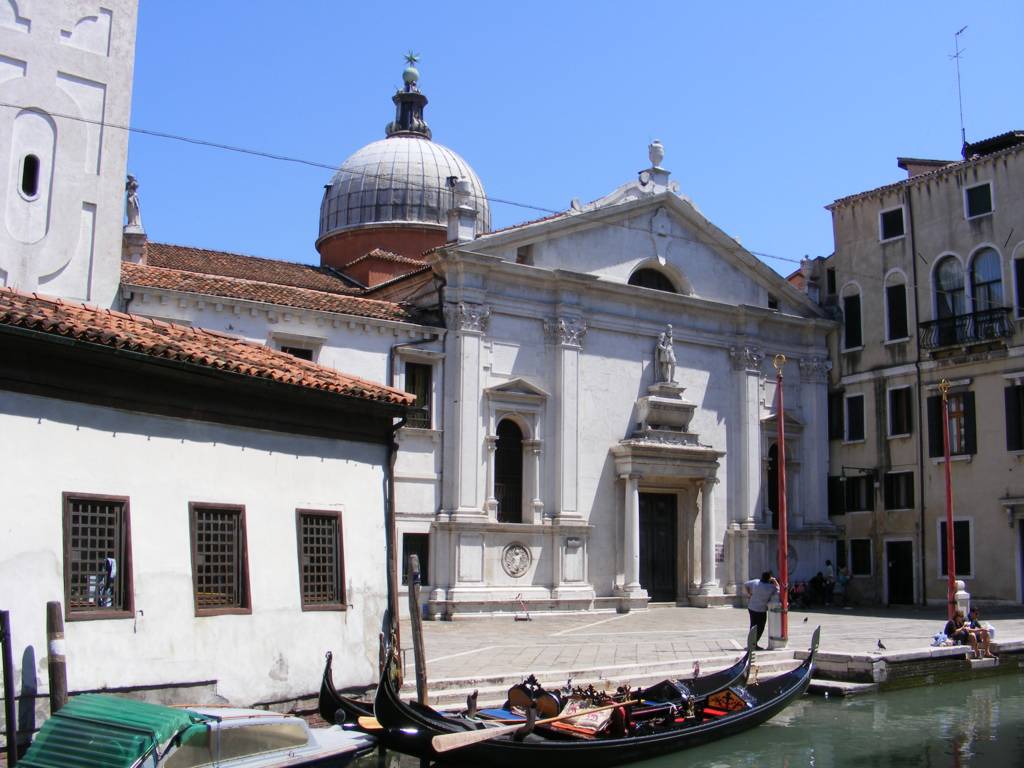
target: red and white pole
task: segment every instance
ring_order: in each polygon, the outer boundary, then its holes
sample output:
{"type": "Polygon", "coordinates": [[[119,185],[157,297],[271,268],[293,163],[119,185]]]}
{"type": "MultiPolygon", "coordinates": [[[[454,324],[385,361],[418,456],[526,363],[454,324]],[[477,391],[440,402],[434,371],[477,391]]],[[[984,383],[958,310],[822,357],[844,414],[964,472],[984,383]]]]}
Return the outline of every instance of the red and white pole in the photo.
{"type": "Polygon", "coordinates": [[[946,498],[946,534],[948,619],[952,619],[956,606],[956,592],[955,579],[956,570],[954,540],[953,504],[952,495],[950,447],[949,428],[949,414],[948,393],[950,386],[948,380],[942,379],[938,385],[942,396],[942,408],[945,486],[946,498]]]}
{"type": "Polygon", "coordinates": [[[779,543],[778,558],[781,610],[781,639],[788,642],[788,541],[785,438],[784,415],[783,370],[786,360],[785,355],[777,354],[772,362],[776,370],[777,407],[776,411],[777,423],[777,467],[779,543]]]}

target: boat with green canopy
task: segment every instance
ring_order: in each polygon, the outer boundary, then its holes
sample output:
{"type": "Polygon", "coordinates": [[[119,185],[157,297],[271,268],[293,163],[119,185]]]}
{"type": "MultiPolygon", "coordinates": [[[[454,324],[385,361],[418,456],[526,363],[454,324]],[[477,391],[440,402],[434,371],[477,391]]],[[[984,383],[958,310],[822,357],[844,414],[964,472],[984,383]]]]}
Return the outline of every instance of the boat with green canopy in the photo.
{"type": "Polygon", "coordinates": [[[299,717],[261,710],[218,708],[179,709],[105,694],[85,694],[74,697],[45,723],[19,764],[28,768],[196,768],[216,765],[225,768],[275,768],[279,766],[342,766],[374,746],[373,738],[334,727],[312,729],[299,717]]]}

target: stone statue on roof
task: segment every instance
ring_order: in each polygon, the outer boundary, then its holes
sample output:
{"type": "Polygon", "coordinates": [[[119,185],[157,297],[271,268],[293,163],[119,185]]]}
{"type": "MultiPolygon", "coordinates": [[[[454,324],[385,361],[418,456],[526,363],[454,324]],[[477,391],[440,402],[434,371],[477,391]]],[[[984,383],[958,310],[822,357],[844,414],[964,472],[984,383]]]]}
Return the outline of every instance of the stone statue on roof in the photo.
{"type": "Polygon", "coordinates": [[[125,232],[142,232],[141,214],[138,193],[138,189],[139,185],[137,179],[132,175],[128,175],[126,183],[126,212],[127,222],[125,228],[125,232]]]}

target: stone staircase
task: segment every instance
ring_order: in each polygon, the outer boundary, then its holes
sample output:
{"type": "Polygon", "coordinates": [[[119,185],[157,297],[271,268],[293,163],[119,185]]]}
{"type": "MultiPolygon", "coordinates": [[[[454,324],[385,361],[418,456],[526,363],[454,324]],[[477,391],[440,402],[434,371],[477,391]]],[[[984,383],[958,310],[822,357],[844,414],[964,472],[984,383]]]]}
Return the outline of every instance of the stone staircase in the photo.
{"type": "MultiPolygon", "coordinates": [[[[551,690],[560,690],[571,677],[573,686],[593,684],[595,688],[614,691],[617,687],[628,684],[633,687],[651,685],[667,678],[687,680],[693,677],[693,659],[680,659],[671,661],[575,669],[538,670],[532,673],[543,686],[551,690]]],[[[465,707],[466,699],[474,690],[478,691],[478,706],[499,706],[505,701],[509,687],[521,683],[525,676],[521,673],[509,673],[467,678],[432,679],[428,681],[428,703],[433,707],[457,709],[465,707]]],[[[757,652],[751,676],[770,677],[791,669],[799,664],[789,650],[757,652]]],[[[728,667],[739,657],[738,653],[700,659],[700,671],[702,675],[728,667]]],[[[411,668],[407,666],[402,694],[404,698],[415,698],[415,676],[411,668]]]]}

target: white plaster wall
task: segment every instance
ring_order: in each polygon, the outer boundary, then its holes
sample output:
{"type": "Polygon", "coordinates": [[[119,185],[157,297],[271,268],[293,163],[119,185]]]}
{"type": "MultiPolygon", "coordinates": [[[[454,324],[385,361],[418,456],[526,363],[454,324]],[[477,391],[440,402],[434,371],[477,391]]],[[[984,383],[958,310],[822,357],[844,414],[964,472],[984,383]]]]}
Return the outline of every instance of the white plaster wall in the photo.
{"type": "Polygon", "coordinates": [[[102,306],[114,305],[119,279],[128,133],[99,126],[102,122],[120,125],[129,123],[137,9],[136,0],[19,0],[0,3],[0,101],[26,108],[0,110],[0,201],[0,285],[83,300],[102,306]],[[26,155],[35,154],[41,161],[38,195],[29,198],[21,192],[21,170],[26,155]]]}
{"type": "Polygon", "coordinates": [[[33,649],[40,691],[46,690],[45,602],[63,599],[62,491],[129,496],[136,619],[66,621],[69,690],[216,680],[219,694],[238,704],[310,694],[318,688],[325,650],[335,651],[335,679],[339,686],[369,683],[375,678],[379,624],[386,603],[383,480],[384,446],[286,435],[152,416],[5,392],[0,395],[4,440],[0,444],[0,465],[5,468],[3,515],[0,519],[0,601],[11,613],[16,665],[33,649]],[[246,505],[252,615],[194,617],[189,535],[188,501],[246,505]],[[300,611],[295,508],[342,510],[347,611],[300,611]]]}

